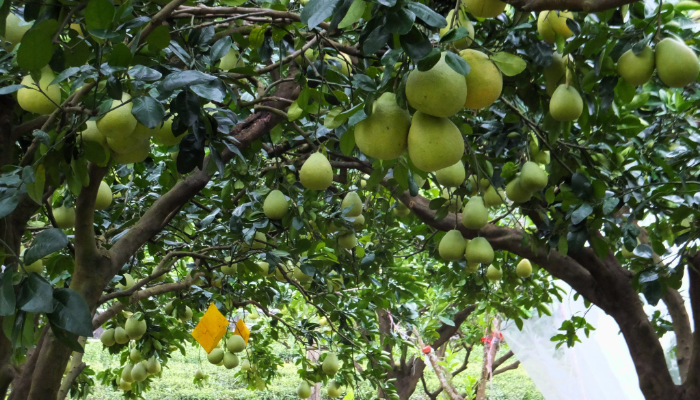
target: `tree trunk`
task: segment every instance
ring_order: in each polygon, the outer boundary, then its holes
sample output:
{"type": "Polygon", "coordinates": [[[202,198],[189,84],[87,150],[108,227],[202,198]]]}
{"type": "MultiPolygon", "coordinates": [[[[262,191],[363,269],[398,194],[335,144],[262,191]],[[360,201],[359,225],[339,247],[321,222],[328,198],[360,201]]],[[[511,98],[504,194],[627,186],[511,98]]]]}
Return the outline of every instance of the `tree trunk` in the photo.
{"type": "MultiPolygon", "coordinates": [[[[313,348],[307,348],[307,358],[310,362],[314,363],[318,362],[320,355],[320,350],[313,348]]],[[[321,400],[321,383],[316,383],[312,388],[311,395],[308,400],[321,400]]]]}
{"type": "Polygon", "coordinates": [[[416,390],[416,388],[425,369],[425,363],[419,358],[410,358],[412,359],[403,366],[395,368],[387,374],[387,379],[397,379],[393,382],[400,400],[408,400],[416,390]]]}

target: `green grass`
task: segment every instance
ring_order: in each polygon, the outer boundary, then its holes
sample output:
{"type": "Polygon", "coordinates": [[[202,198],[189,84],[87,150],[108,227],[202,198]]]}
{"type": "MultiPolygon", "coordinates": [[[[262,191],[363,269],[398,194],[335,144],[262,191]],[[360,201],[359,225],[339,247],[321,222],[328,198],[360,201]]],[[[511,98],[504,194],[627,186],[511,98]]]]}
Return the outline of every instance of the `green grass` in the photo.
{"type": "MultiPolygon", "coordinates": [[[[298,399],[295,393],[299,380],[296,373],[297,369],[293,363],[286,363],[278,370],[279,376],[263,391],[250,391],[245,388],[245,384],[234,375],[236,371],[214,366],[207,362],[205,351],[189,346],[186,357],[176,351],[162,373],[162,377],[153,381],[151,390],[144,394],[145,400],[287,400],[298,399]],[[206,382],[200,387],[193,385],[193,375],[200,369],[209,376],[206,382]]],[[[499,400],[543,400],[542,396],[522,368],[494,377],[493,388],[490,399],[499,400]]],[[[90,341],[87,346],[84,361],[96,372],[109,368],[119,367],[118,357],[110,355],[102,350],[100,341],[90,341]]],[[[460,391],[466,391],[467,385],[479,375],[481,366],[481,347],[472,353],[468,369],[453,380],[460,391]]],[[[97,383],[92,394],[87,398],[91,400],[114,400],[123,398],[122,392],[97,383]]],[[[376,393],[368,383],[355,389],[356,399],[374,399],[376,393]]],[[[427,371],[426,375],[429,388],[434,391],[439,385],[432,371],[427,371]]],[[[412,399],[417,400],[427,400],[420,383],[412,399]]],[[[279,346],[278,353],[283,359],[289,359],[286,348],[279,346]]]]}

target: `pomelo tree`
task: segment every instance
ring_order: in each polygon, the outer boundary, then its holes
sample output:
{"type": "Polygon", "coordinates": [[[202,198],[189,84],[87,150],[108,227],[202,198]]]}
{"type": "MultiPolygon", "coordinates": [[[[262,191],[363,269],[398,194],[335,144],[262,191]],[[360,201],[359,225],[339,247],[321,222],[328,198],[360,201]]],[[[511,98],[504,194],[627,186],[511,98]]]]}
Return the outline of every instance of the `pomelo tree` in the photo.
{"type": "MultiPolygon", "coordinates": [[[[254,389],[264,389],[281,361],[268,349],[271,341],[291,338],[300,351],[300,398],[319,381],[335,396],[361,379],[370,381],[384,398],[407,398],[392,380],[421,337],[431,343],[468,311],[494,310],[518,324],[559,294],[553,282],[562,281],[615,319],[627,343],[646,399],[697,399],[700,395],[700,256],[696,254],[698,234],[698,78],[696,2],[507,0],[412,1],[408,0],[213,1],[129,1],[92,0],[81,2],[3,2],[0,6],[0,66],[3,72],[0,148],[0,235],[4,267],[0,280],[0,393],[14,399],[44,399],[86,392],[80,352],[85,337],[101,326],[106,351],[120,356],[122,368],[99,372],[99,378],[123,389],[126,397],[137,397],[167,366],[168,355],[193,339],[188,334],[211,302],[227,316],[242,316],[255,330],[251,341],[240,350],[240,340],[228,334],[208,360],[231,368],[254,389]],[[667,368],[659,336],[673,329],[681,382],[676,384],[667,368]],[[430,299],[425,285],[441,288],[447,306],[423,324],[418,306],[430,299]],[[647,316],[643,305],[666,303],[671,321],[647,316]],[[694,330],[683,303],[683,294],[691,300],[694,330]],[[309,346],[320,350],[320,358],[306,357],[309,346]],[[690,281],[687,293],[678,293],[684,276],[690,281]]],[[[571,322],[562,339],[571,346],[588,328],[583,317],[571,322]]]]}

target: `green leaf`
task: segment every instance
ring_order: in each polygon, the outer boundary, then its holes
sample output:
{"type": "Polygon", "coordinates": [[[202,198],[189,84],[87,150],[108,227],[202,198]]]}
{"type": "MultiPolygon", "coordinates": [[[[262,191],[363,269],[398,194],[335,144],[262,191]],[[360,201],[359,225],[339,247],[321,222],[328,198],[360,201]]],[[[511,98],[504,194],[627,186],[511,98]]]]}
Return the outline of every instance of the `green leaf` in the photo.
{"type": "Polygon", "coordinates": [[[85,141],[81,144],[83,149],[85,157],[90,161],[100,166],[105,166],[108,162],[111,156],[110,151],[101,144],[96,142],[90,141],[85,141]]]}
{"type": "Polygon", "coordinates": [[[571,181],[571,185],[573,193],[578,197],[582,199],[586,198],[592,194],[592,186],[590,181],[584,174],[577,172],[572,176],[571,181]]]}
{"type": "Polygon", "coordinates": [[[88,31],[95,30],[107,30],[110,28],[115,12],[115,8],[109,0],[90,0],[85,10],[85,23],[88,31]]]}
{"type": "Polygon", "coordinates": [[[577,225],[581,222],[585,220],[593,211],[593,206],[587,203],[584,203],[577,208],[572,214],[571,218],[571,222],[575,225],[577,225]]]}
{"type": "Polygon", "coordinates": [[[13,284],[13,270],[6,269],[4,273],[0,274],[0,316],[8,316],[14,314],[16,305],[16,299],[13,284]]]}
{"type": "Polygon", "coordinates": [[[73,334],[71,334],[50,322],[51,329],[55,337],[63,344],[71,350],[75,352],[82,353],[84,352],[84,349],[77,340],[77,337],[73,334]]]}
{"type": "Polygon", "coordinates": [[[469,32],[464,26],[460,26],[455,29],[452,29],[445,34],[445,35],[440,38],[440,43],[450,43],[470,36],[469,32]]]}
{"type": "Polygon", "coordinates": [[[67,246],[69,242],[68,238],[64,232],[60,229],[54,228],[50,228],[40,232],[34,239],[31,246],[26,251],[24,255],[24,264],[30,264],[67,246]]]}
{"type": "Polygon", "coordinates": [[[151,129],[155,128],[161,124],[165,115],[165,109],[161,103],[149,96],[142,96],[136,98],[133,100],[132,115],[142,124],[151,129]]]}
{"type": "Polygon", "coordinates": [[[393,34],[402,35],[408,33],[412,29],[416,16],[416,14],[409,10],[400,8],[394,11],[387,14],[386,19],[386,29],[393,34]]]}
{"type": "Polygon", "coordinates": [[[164,25],[160,25],[151,32],[151,33],[145,40],[150,50],[148,51],[159,52],[168,47],[170,43],[170,33],[168,28],[164,25]]]}
{"type": "Polygon", "coordinates": [[[526,62],[521,58],[515,55],[505,52],[499,52],[492,56],[491,55],[491,59],[501,71],[504,75],[509,76],[515,76],[524,71],[527,66],[526,62]]]}
{"type": "Polygon", "coordinates": [[[431,9],[427,6],[423,4],[413,1],[409,1],[406,5],[408,9],[415,13],[416,17],[420,19],[427,25],[433,28],[443,28],[447,26],[447,22],[445,18],[431,9]]]}
{"type": "Polygon", "coordinates": [[[194,85],[209,82],[217,78],[216,77],[195,70],[189,70],[172,73],[166,77],[161,84],[161,89],[165,91],[172,91],[188,85],[194,85]]]}
{"type": "Polygon", "coordinates": [[[309,29],[313,29],[321,23],[327,18],[331,16],[339,0],[312,0],[305,5],[300,15],[301,22],[307,25],[309,29]]]}
{"type": "Polygon", "coordinates": [[[229,52],[231,48],[232,40],[230,36],[226,36],[218,40],[211,46],[210,52],[210,61],[213,65],[223,57],[229,52]]]}
{"type": "Polygon", "coordinates": [[[9,85],[2,88],[0,88],[0,95],[4,95],[9,94],[16,92],[20,89],[21,89],[27,86],[20,84],[16,84],[12,85],[9,85]]]}
{"type": "Polygon", "coordinates": [[[110,66],[127,68],[132,62],[133,56],[130,50],[126,44],[122,43],[117,43],[113,48],[108,63],[110,66]]]}
{"type": "Polygon", "coordinates": [[[606,240],[596,236],[591,237],[591,243],[597,255],[602,259],[606,258],[609,250],[609,246],[606,240]]]}
{"type": "Polygon", "coordinates": [[[354,0],[348,11],[344,17],[339,24],[337,28],[343,29],[348,27],[359,21],[362,17],[365,11],[367,4],[364,0],[354,0]]]}
{"type": "Polygon", "coordinates": [[[19,197],[15,194],[13,194],[0,200],[0,218],[3,218],[13,212],[17,206],[19,202],[19,197]]]}
{"type": "Polygon", "coordinates": [[[34,182],[29,183],[25,183],[26,187],[27,193],[34,202],[38,204],[42,204],[43,196],[45,185],[45,180],[46,176],[45,172],[45,168],[43,164],[36,167],[36,171],[34,173],[34,182]]]}
{"type": "Polygon", "coordinates": [[[418,61],[429,54],[433,50],[433,46],[428,38],[414,26],[408,34],[401,35],[399,40],[402,47],[412,60],[418,61]]]}
{"type": "Polygon", "coordinates": [[[54,52],[53,47],[53,37],[58,27],[58,21],[51,19],[45,20],[37,24],[24,35],[17,53],[17,62],[20,67],[26,70],[33,71],[39,70],[48,64],[54,52]]]}
{"type": "Polygon", "coordinates": [[[324,119],[324,126],[329,129],[334,129],[342,125],[346,120],[339,116],[343,111],[343,107],[335,107],[329,111],[326,115],[324,119]]]}
{"type": "Polygon", "coordinates": [[[128,71],[128,75],[135,80],[148,82],[155,81],[159,80],[162,76],[160,72],[154,69],[140,65],[136,65],[128,71]]]}
{"type": "Polygon", "coordinates": [[[438,316],[438,319],[445,324],[449,326],[455,327],[455,324],[453,320],[447,318],[442,316],[438,316]]]}
{"type": "Polygon", "coordinates": [[[409,186],[408,181],[409,170],[402,164],[396,164],[393,169],[393,177],[398,183],[402,190],[408,190],[409,186]]]}
{"type": "Polygon", "coordinates": [[[445,61],[454,71],[461,75],[467,75],[470,71],[470,65],[463,58],[456,54],[451,52],[446,53],[445,61]]]}
{"type": "Polygon", "coordinates": [[[355,147],[356,142],[355,139],[354,130],[347,130],[342,136],[340,140],[340,148],[342,153],[347,156],[351,155],[355,147]]]}
{"type": "Polygon", "coordinates": [[[54,325],[68,332],[81,336],[91,336],[92,332],[92,321],[90,309],[82,296],[72,289],[61,288],[54,290],[53,294],[54,304],[54,310],[48,316],[50,322],[54,325]]]}
{"type": "Polygon", "coordinates": [[[430,53],[422,58],[417,64],[417,69],[420,71],[427,71],[433,68],[439,61],[441,57],[441,52],[437,49],[432,49],[430,53]]]}
{"type": "Polygon", "coordinates": [[[606,199],[605,199],[603,203],[603,211],[604,215],[608,215],[614,211],[619,203],[620,199],[616,197],[610,197],[606,199]]]}
{"type": "Polygon", "coordinates": [[[362,49],[364,54],[369,55],[373,54],[382,49],[388,42],[392,38],[392,34],[386,29],[384,25],[379,25],[370,33],[362,44],[362,49]]]}
{"type": "Polygon", "coordinates": [[[53,300],[52,296],[53,290],[51,284],[38,274],[31,272],[27,279],[22,282],[17,299],[17,307],[21,310],[34,313],[49,313],[53,311],[53,300]]]}

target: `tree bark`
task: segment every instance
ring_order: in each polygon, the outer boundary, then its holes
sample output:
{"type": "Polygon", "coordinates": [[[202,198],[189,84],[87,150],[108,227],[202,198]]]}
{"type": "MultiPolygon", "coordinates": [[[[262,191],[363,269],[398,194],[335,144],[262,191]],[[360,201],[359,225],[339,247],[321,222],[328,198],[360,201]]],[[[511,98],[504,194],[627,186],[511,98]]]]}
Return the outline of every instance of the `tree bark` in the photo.
{"type": "Polygon", "coordinates": [[[681,379],[681,382],[685,382],[688,372],[691,356],[692,358],[692,346],[693,334],[683,298],[677,290],[669,287],[664,294],[662,299],[666,305],[671,318],[676,338],[676,357],[681,379]]]}

